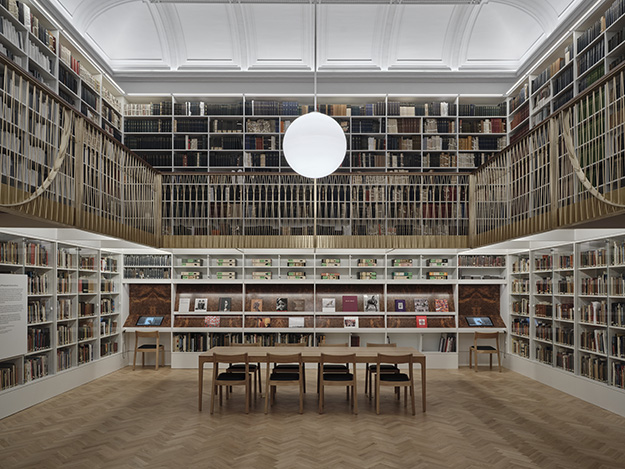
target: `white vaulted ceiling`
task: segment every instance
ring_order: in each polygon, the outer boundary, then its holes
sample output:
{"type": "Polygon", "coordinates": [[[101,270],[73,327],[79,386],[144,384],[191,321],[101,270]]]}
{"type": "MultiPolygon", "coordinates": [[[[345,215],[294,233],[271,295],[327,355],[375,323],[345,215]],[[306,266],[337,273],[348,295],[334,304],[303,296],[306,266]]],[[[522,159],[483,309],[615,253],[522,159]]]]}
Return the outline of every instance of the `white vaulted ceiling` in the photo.
{"type": "Polygon", "coordinates": [[[516,73],[558,30],[569,19],[591,3],[584,0],[473,0],[471,4],[444,4],[447,0],[429,0],[428,4],[403,3],[399,0],[377,1],[320,1],[317,11],[317,37],[315,41],[313,3],[299,1],[227,0],[111,0],[39,0],[65,28],[74,33],[87,49],[98,56],[102,63],[113,75],[151,72],[284,71],[311,71],[313,66],[316,42],[318,71],[374,71],[516,73]]]}

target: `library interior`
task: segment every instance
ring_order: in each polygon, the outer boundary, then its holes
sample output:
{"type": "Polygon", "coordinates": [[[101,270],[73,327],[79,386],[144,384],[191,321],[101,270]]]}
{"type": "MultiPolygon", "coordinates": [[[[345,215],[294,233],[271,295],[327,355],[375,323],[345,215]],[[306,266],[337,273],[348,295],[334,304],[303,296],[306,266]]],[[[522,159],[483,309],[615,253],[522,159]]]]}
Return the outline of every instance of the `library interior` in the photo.
{"type": "Polygon", "coordinates": [[[616,468],[625,465],[625,156],[625,0],[0,0],[0,467],[169,467],[182,464],[209,467],[519,467],[616,468]]]}

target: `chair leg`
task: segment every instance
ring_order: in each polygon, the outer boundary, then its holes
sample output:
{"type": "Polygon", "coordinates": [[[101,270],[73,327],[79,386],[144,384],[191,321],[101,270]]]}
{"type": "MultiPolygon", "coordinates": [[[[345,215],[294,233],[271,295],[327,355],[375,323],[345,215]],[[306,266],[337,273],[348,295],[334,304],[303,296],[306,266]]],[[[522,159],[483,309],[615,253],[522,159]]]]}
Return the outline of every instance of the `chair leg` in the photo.
{"type": "Polygon", "coordinates": [[[300,402],[299,413],[302,414],[303,414],[303,399],[304,385],[305,381],[303,379],[303,374],[302,372],[302,377],[299,384],[299,394],[300,402]]]}
{"type": "Polygon", "coordinates": [[[492,352],[490,355],[489,353],[489,369],[492,370],[493,356],[492,352]]]}
{"type": "Polygon", "coordinates": [[[137,350],[135,346],[134,356],[133,365],[133,371],[135,370],[136,364],[137,354],[137,350]]]}
{"type": "Polygon", "coordinates": [[[408,390],[407,386],[404,386],[404,407],[407,407],[408,396],[407,395],[408,390]]]}
{"type": "Polygon", "coordinates": [[[469,352],[469,364],[471,370],[472,368],[472,350],[470,347],[469,352]]]}
{"type": "Polygon", "coordinates": [[[159,356],[160,352],[157,348],[155,351],[155,370],[158,370],[159,366],[159,356]]]}
{"type": "Polygon", "coordinates": [[[379,377],[376,372],[375,381],[376,379],[375,396],[376,412],[379,416],[380,412],[380,390],[379,377]]]}
{"type": "Polygon", "coordinates": [[[367,394],[369,388],[368,385],[369,377],[370,373],[369,369],[369,365],[370,364],[366,363],[365,368],[365,394],[367,394]]]}
{"type": "Polygon", "coordinates": [[[478,370],[478,358],[479,356],[476,350],[475,353],[475,359],[474,357],[475,363],[475,371],[477,374],[478,370]]]}
{"type": "Polygon", "coordinates": [[[306,379],[305,364],[302,368],[302,372],[303,386],[303,393],[306,393],[306,379]]]}
{"type": "Polygon", "coordinates": [[[358,413],[358,399],[357,388],[356,373],[355,364],[354,366],[354,381],[352,391],[353,389],[353,396],[354,414],[357,415],[358,413]]]}
{"type": "Polygon", "coordinates": [[[415,397],[414,382],[411,382],[410,385],[410,390],[412,409],[412,413],[413,417],[416,413],[415,408],[415,397]]]}
{"type": "Polygon", "coordinates": [[[145,353],[146,352],[142,351],[142,368],[146,367],[145,366],[145,353]]]}
{"type": "Polygon", "coordinates": [[[501,362],[500,353],[498,349],[497,354],[498,362],[499,372],[502,372],[501,362]]]}
{"type": "Polygon", "coordinates": [[[213,414],[214,412],[215,394],[217,391],[217,386],[216,384],[212,384],[211,387],[211,397],[210,410],[210,414],[213,414]]]}
{"type": "Polygon", "coordinates": [[[245,385],[245,413],[249,415],[250,402],[251,396],[250,383],[250,379],[249,375],[247,375],[245,385]]]}
{"type": "Polygon", "coordinates": [[[323,414],[324,400],[324,387],[322,383],[318,382],[318,389],[319,409],[319,414],[323,414]]]}

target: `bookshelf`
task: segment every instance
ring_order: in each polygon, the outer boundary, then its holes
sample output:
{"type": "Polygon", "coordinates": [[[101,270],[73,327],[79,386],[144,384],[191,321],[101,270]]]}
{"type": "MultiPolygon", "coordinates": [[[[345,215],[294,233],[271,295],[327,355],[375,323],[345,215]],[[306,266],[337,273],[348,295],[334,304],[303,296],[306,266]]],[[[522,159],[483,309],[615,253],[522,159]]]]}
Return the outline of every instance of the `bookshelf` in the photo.
{"type": "Polygon", "coordinates": [[[135,282],[140,283],[144,282],[153,283],[156,281],[169,281],[172,277],[171,256],[167,254],[128,254],[124,256],[124,269],[123,278],[124,282],[129,283],[135,282]]]}
{"type": "Polygon", "coordinates": [[[0,397],[5,389],[38,383],[44,378],[50,378],[63,373],[72,373],[87,364],[112,355],[119,356],[122,350],[121,323],[121,278],[119,272],[121,258],[119,254],[67,243],[28,237],[24,238],[8,233],[0,233],[0,272],[27,276],[27,335],[24,339],[27,344],[27,351],[24,355],[1,360],[0,369],[3,378],[0,397]]]}
{"type": "MultiPolygon", "coordinates": [[[[461,172],[477,167],[507,144],[506,106],[502,96],[484,97],[467,97],[456,95],[440,97],[382,95],[378,96],[319,96],[318,111],[334,117],[346,133],[348,149],[345,159],[338,172],[436,171],[461,172]]],[[[282,155],[282,139],[285,131],[296,116],[312,111],[313,96],[213,96],[181,97],[173,95],[167,97],[134,97],[125,104],[124,143],[143,157],[156,168],[165,171],[223,172],[228,171],[293,173],[282,155]]]]}
{"type": "Polygon", "coordinates": [[[511,309],[510,316],[512,340],[510,352],[521,357],[554,367],[566,373],[588,379],[594,382],[621,390],[625,388],[623,381],[624,362],[623,351],[623,297],[621,286],[623,272],[622,255],[625,244],[625,236],[616,236],[574,243],[564,244],[511,255],[513,266],[510,276],[510,293],[511,309]],[[531,289],[530,295],[519,293],[518,281],[526,279],[531,289]],[[529,325],[524,331],[519,325],[523,320],[529,325]],[[522,270],[529,264],[529,272],[522,270]]]}
{"type": "MultiPolygon", "coordinates": [[[[171,285],[172,367],[194,367],[199,353],[208,347],[233,343],[259,342],[266,344],[302,342],[312,346],[321,342],[358,344],[392,342],[416,347],[428,353],[434,367],[458,367],[458,335],[461,327],[458,323],[458,287],[464,283],[502,287],[505,283],[506,256],[460,256],[455,250],[430,252],[369,250],[253,250],[209,250],[173,249],[170,257],[172,278],[168,280],[136,280],[124,277],[124,283],[167,283],[171,285]],[[427,318],[423,324],[417,324],[417,316],[427,318]],[[429,278],[435,270],[441,277],[429,278]],[[463,278],[468,271],[472,278],[463,278]],[[420,306],[416,312],[416,298],[420,306]]],[[[163,255],[125,254],[124,268],[152,267],[163,255]]],[[[132,331],[134,324],[125,324],[132,331]]]]}
{"type": "Polygon", "coordinates": [[[116,139],[122,142],[122,113],[123,93],[112,80],[97,67],[93,61],[83,55],[65,31],[60,31],[46,15],[29,2],[14,2],[2,1],[0,5],[0,52],[35,79],[116,139]]]}
{"type": "Polygon", "coordinates": [[[554,51],[533,67],[528,76],[511,91],[508,100],[508,119],[510,123],[510,142],[516,141],[525,131],[538,125],[563,106],[625,60],[625,11],[621,0],[616,0],[611,3],[607,2],[584,22],[564,37],[554,51]]]}

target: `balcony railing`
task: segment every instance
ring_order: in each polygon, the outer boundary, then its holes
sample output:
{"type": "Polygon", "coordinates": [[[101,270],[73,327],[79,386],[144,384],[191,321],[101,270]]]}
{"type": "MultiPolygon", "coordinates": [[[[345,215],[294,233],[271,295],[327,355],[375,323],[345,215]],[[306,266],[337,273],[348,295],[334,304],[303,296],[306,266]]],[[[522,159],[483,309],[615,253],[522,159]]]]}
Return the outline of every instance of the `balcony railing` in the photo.
{"type": "Polygon", "coordinates": [[[58,97],[4,57],[0,57],[0,189],[0,209],[25,216],[36,217],[64,225],[118,237],[137,242],[157,245],[160,232],[160,174],[127,149],[111,138],[95,124],[68,106],[58,97]]]}
{"type": "Polygon", "coordinates": [[[492,160],[476,170],[473,176],[471,205],[475,208],[472,219],[471,245],[484,245],[590,221],[623,212],[625,199],[625,73],[622,66],[600,81],[500,153],[492,160]],[[582,176],[578,177],[573,168],[571,156],[578,161],[582,176]],[[566,135],[570,138],[570,145],[566,145],[566,135]]]}

